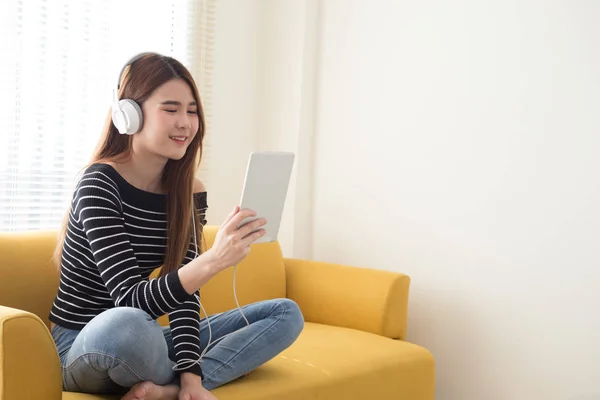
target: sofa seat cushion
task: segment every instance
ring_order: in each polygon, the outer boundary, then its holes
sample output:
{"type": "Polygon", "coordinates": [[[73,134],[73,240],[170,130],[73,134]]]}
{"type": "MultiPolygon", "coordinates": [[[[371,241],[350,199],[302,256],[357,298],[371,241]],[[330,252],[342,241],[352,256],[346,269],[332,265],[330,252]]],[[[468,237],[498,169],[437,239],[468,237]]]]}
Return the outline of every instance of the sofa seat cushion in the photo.
{"type": "MultiPolygon", "coordinates": [[[[433,398],[433,377],[434,361],[429,351],[411,343],[386,338],[378,335],[350,329],[310,323],[306,323],[303,332],[293,345],[275,358],[245,377],[219,388],[212,393],[221,400],[258,400],[340,399],[408,399],[433,398]]],[[[96,400],[112,399],[116,397],[64,393],[63,400],[96,400]]]]}

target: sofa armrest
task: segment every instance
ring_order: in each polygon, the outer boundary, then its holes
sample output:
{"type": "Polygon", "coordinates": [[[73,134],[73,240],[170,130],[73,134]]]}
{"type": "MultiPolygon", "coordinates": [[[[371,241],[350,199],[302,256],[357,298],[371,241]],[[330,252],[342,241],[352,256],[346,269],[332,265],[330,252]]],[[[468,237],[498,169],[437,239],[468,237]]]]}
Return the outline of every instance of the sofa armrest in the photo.
{"type": "Polygon", "coordinates": [[[299,305],[307,322],[312,322],[355,329],[373,333],[395,339],[405,339],[407,322],[408,302],[410,279],[407,275],[385,271],[321,262],[285,258],[287,289],[287,297],[299,305]]]}
{"type": "Polygon", "coordinates": [[[47,328],[39,317],[31,313],[8,307],[0,306],[0,400],[16,400],[29,399],[60,400],[62,396],[62,377],[60,364],[56,348],[52,338],[47,328]]]}

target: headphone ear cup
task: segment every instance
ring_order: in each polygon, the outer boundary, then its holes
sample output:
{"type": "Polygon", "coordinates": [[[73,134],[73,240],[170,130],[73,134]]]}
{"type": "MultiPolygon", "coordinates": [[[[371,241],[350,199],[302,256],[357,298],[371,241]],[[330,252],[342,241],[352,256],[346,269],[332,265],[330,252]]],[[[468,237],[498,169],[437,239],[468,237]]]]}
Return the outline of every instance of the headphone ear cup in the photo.
{"type": "Polygon", "coordinates": [[[120,132],[130,135],[137,133],[141,128],[143,124],[143,114],[141,109],[139,105],[134,100],[128,99],[124,99],[119,101],[119,107],[122,111],[127,121],[126,128],[120,130],[120,132]]]}
{"type": "Polygon", "coordinates": [[[112,121],[114,125],[121,134],[125,133],[127,129],[128,122],[124,113],[119,107],[118,100],[112,106],[111,113],[112,117],[112,121]]]}

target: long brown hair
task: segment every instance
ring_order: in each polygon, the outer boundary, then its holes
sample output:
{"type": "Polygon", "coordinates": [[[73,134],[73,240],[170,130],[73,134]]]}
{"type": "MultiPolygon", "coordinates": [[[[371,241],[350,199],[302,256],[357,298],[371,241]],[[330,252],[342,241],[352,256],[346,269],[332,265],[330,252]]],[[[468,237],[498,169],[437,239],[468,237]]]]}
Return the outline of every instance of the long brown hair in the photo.
{"type": "MultiPolygon", "coordinates": [[[[161,180],[162,189],[167,193],[167,244],[164,262],[161,272],[161,277],[177,269],[181,264],[188,249],[188,245],[193,239],[193,223],[196,227],[196,238],[201,242],[202,230],[198,214],[195,210],[192,197],[195,175],[202,157],[202,145],[205,132],[205,119],[196,83],[188,70],[178,61],[170,57],[154,53],[144,53],[124,69],[119,91],[119,99],[126,98],[134,100],[141,106],[158,87],[172,79],[183,79],[190,87],[198,107],[199,127],[184,156],[179,160],[169,159],[165,166],[161,180]],[[194,223],[190,217],[193,211],[194,223]]],[[[128,159],[132,154],[132,135],[121,135],[114,125],[109,112],[98,144],[88,165],[105,162],[121,162],[128,159]]],[[[57,245],[53,257],[56,264],[60,267],[70,211],[70,207],[66,214],[59,232],[57,245]]]]}

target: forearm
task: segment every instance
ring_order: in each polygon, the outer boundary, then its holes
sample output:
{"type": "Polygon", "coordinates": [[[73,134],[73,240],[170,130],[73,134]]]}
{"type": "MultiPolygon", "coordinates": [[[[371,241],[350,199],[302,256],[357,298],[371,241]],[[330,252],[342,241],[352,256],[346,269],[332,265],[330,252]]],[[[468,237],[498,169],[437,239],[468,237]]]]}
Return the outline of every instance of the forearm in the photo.
{"type": "Polygon", "coordinates": [[[180,280],[183,287],[186,292],[191,295],[197,291],[220,271],[221,267],[218,261],[213,256],[209,249],[208,251],[204,253],[178,270],[180,280]]]}

